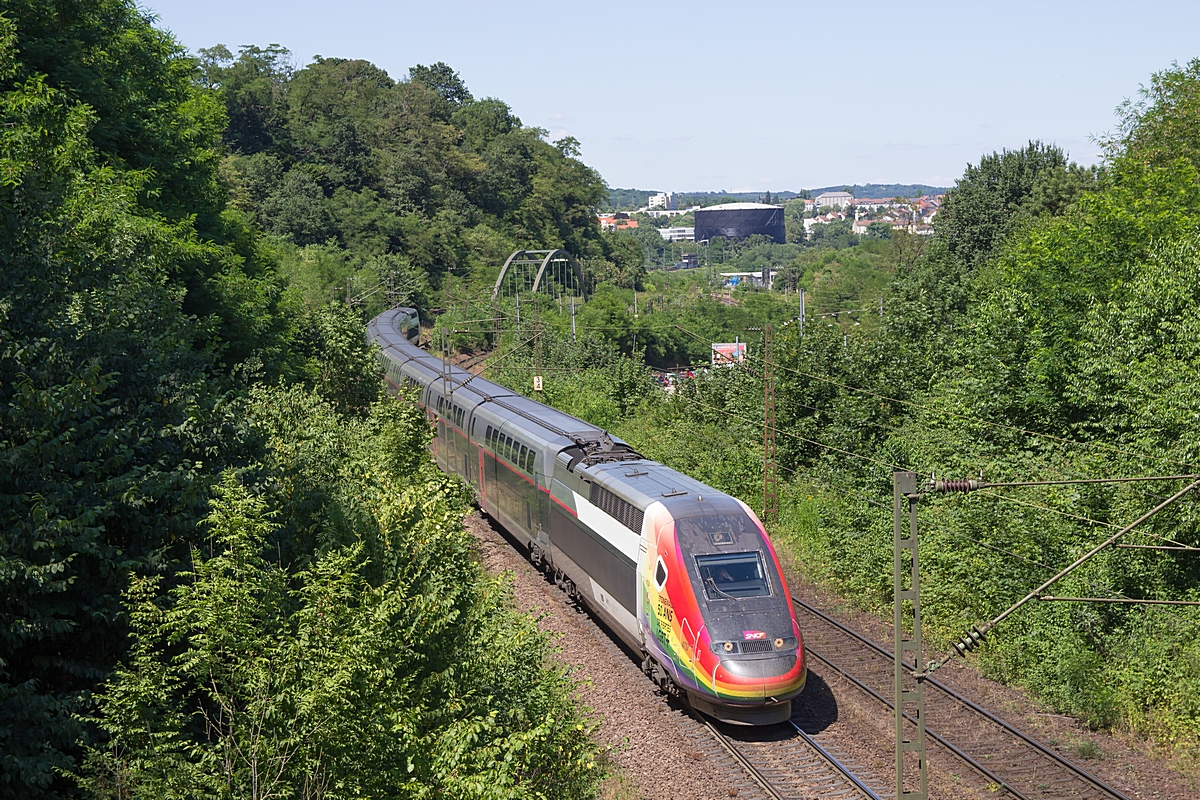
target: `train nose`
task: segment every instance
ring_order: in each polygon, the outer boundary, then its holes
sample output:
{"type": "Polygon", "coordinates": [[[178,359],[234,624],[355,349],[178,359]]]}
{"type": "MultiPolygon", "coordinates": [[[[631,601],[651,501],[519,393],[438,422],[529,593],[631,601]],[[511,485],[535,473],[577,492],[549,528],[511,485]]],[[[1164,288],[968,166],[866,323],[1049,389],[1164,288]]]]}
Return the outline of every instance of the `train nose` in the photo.
{"type": "Polygon", "coordinates": [[[779,692],[781,682],[785,682],[797,667],[797,654],[781,654],[763,658],[747,659],[722,659],[717,668],[717,685],[736,687],[738,696],[747,700],[767,700],[779,692]]]}

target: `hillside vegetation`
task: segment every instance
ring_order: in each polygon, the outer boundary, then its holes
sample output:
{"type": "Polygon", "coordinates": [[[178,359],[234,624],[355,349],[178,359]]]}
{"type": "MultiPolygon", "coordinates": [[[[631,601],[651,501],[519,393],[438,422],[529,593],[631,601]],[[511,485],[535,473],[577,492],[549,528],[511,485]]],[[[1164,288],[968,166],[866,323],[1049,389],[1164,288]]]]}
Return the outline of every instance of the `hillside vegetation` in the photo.
{"type": "Polygon", "coordinates": [[[622,265],[622,246],[613,235],[601,235],[593,213],[606,195],[601,176],[578,160],[578,143],[569,138],[547,143],[544,130],[525,126],[501,99],[476,98],[448,65],[416,66],[400,81],[363,59],[319,58],[302,69],[293,69],[286,49],[243,47],[236,55],[220,45],[200,51],[202,83],[219,91],[228,119],[219,174],[232,205],[266,234],[280,274],[310,304],[362,296],[367,315],[380,311],[388,302],[413,304],[422,309],[450,294],[477,294],[494,281],[500,265],[513,250],[565,247],[601,278],[622,265]]]}
{"type": "Polygon", "coordinates": [[[282,85],[270,70],[213,89],[219,59],[201,67],[128,0],[6,3],[0,21],[0,225],[5,243],[0,261],[0,798],[380,797],[584,797],[594,795],[601,768],[570,677],[546,659],[550,646],[531,618],[515,612],[504,583],[481,572],[461,523],[469,497],[425,457],[430,430],[414,406],[379,396],[380,372],[357,315],[324,301],[345,277],[385,262],[430,287],[505,236],[575,236],[579,247],[602,246],[589,216],[594,173],[506,116],[502,103],[446,95],[438,67],[398,84],[365,62],[322,61],[282,85]],[[473,139],[450,126],[455,115],[473,139]]]}

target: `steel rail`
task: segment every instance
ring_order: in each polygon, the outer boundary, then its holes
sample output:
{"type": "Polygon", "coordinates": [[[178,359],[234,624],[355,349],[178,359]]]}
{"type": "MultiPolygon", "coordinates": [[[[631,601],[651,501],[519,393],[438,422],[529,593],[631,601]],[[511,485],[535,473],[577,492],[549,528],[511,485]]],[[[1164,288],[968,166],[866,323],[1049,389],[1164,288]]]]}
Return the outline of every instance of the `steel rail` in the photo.
{"type": "Polygon", "coordinates": [[[859,778],[798,725],[795,721],[789,719],[789,722],[803,739],[870,800],[882,800],[879,796],[862,782],[859,778]]]}
{"type": "Polygon", "coordinates": [[[693,711],[692,716],[706,728],[722,748],[727,752],[768,795],[776,800],[788,800],[775,789],[772,784],[751,762],[745,755],[732,744],[730,739],[716,727],[713,721],[699,712],[693,711]]]}
{"type": "MultiPolygon", "coordinates": [[[[1000,727],[1008,733],[1046,757],[1091,784],[1097,789],[1119,800],[1131,800],[1127,796],[1106,784],[1077,765],[1061,756],[1026,734],[934,678],[926,677],[924,683],[935,688],[1000,727]]],[[[876,643],[853,630],[797,597],[792,596],[792,602],[852,638],[865,645],[890,661],[894,655],[876,643]]],[[[826,663],[830,662],[811,650],[806,651],[826,663]]],[[[927,726],[927,733],[931,732],[927,726]]]]}
{"type": "MultiPolygon", "coordinates": [[[[978,771],[986,778],[1020,800],[1032,800],[993,772],[930,728],[926,721],[926,735],[950,751],[956,756],[978,771]]],[[[816,658],[869,695],[894,711],[894,703],[842,668],[828,660],[812,649],[806,649],[806,654],[816,658]]],[[[903,712],[904,719],[915,725],[918,721],[907,712],[903,712]]]]}

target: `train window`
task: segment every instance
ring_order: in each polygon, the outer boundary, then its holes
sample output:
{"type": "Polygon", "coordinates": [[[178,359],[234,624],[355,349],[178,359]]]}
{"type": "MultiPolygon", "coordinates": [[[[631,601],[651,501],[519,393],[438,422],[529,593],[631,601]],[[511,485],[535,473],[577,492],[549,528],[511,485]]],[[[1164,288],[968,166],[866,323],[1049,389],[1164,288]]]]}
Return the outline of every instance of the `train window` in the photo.
{"type": "Polygon", "coordinates": [[[517,461],[518,465],[521,469],[525,469],[525,464],[529,451],[525,445],[521,445],[519,455],[517,461]]]}
{"type": "Polygon", "coordinates": [[[770,596],[771,592],[764,568],[760,551],[740,553],[725,553],[714,555],[699,555],[695,557],[706,596],[711,600],[770,596]]]}
{"type": "Polygon", "coordinates": [[[490,425],[486,427],[485,436],[485,441],[488,445],[490,447],[492,439],[493,431],[492,427],[490,425]]]}
{"type": "Polygon", "coordinates": [[[472,419],[471,425],[470,428],[470,435],[472,438],[474,437],[475,419],[472,419]]]}
{"type": "Polygon", "coordinates": [[[512,448],[513,441],[511,437],[505,437],[503,453],[506,459],[511,460],[511,456],[512,448]]]}
{"type": "Polygon", "coordinates": [[[529,452],[526,462],[525,468],[528,473],[533,474],[533,470],[535,461],[535,451],[531,449],[529,452]]]}

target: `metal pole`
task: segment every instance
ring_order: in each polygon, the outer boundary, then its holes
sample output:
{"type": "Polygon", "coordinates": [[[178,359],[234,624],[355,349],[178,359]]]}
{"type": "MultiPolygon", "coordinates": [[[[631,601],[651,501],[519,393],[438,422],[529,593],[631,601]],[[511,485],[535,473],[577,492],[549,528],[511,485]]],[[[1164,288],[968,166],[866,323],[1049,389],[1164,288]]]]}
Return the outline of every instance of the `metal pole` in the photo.
{"type": "Polygon", "coordinates": [[[575,320],[576,314],[576,305],[574,295],[571,298],[570,310],[571,318],[571,325],[572,341],[576,341],[576,324],[575,320]]]}
{"type": "Polygon", "coordinates": [[[1200,479],[1190,484],[1156,506],[1100,544],[1090,550],[989,622],[974,628],[954,643],[952,651],[940,662],[931,662],[924,670],[918,661],[916,665],[918,677],[923,678],[946,663],[955,653],[963,655],[977,647],[990,630],[1019,609],[1031,601],[1042,597],[1045,590],[1065,577],[1098,553],[1159,512],[1177,501],[1189,492],[1200,486],[1200,479]]]}
{"type": "Polygon", "coordinates": [[[764,388],[764,433],[763,514],[764,522],[768,519],[776,522],[778,515],[777,503],[778,485],[776,457],[775,404],[773,389],[773,370],[770,351],[771,339],[771,327],[768,323],[764,328],[763,372],[764,388]]]}
{"type": "Polygon", "coordinates": [[[919,498],[916,487],[916,472],[898,471],[893,473],[894,491],[894,683],[896,800],[928,800],[928,778],[925,743],[925,725],[922,681],[914,680],[909,674],[903,659],[904,652],[912,652],[915,665],[921,665],[921,627],[919,587],[917,505],[919,498]],[[904,756],[907,751],[917,753],[919,772],[919,790],[912,792],[904,791],[904,756]],[[912,605],[912,636],[906,639],[905,626],[905,601],[912,605]],[[905,716],[916,722],[916,732],[913,741],[905,740],[905,716]],[[906,550],[911,563],[907,570],[904,562],[906,550]],[[907,537],[904,523],[906,505],[908,521],[907,537]],[[911,681],[913,688],[905,688],[911,681]],[[905,576],[908,571],[907,589],[905,576]]]}
{"type": "Polygon", "coordinates": [[[805,291],[802,286],[798,289],[799,295],[799,308],[800,332],[803,336],[805,319],[805,291]]]}

